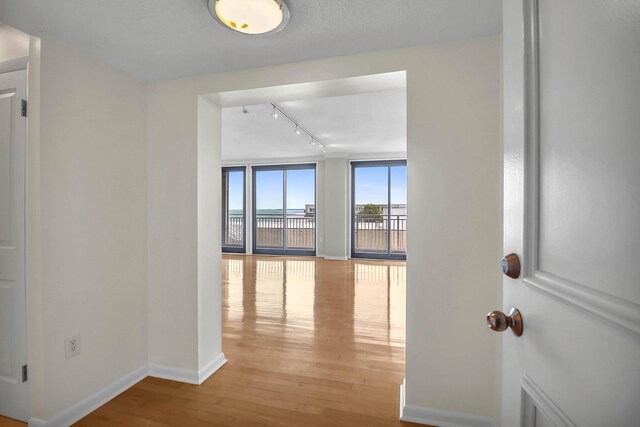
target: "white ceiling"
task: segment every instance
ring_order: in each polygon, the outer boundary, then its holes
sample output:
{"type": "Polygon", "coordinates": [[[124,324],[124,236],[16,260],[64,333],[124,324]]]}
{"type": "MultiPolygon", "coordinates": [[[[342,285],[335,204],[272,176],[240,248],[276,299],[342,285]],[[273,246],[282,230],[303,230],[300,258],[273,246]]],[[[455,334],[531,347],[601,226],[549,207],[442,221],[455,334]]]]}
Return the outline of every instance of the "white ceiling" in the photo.
{"type": "Polygon", "coordinates": [[[30,34],[48,33],[80,47],[118,68],[146,81],[155,81],[321,58],[419,45],[442,41],[500,34],[501,30],[501,0],[287,0],[291,13],[291,20],[284,30],[276,34],[255,37],[234,33],[216,23],[207,11],[206,0],[0,0],[0,20],[30,34]]]}
{"type": "MultiPolygon", "coordinates": [[[[275,104],[327,146],[325,155],[329,157],[345,155],[406,153],[406,92],[404,88],[384,91],[283,102],[275,104]]],[[[302,133],[296,136],[294,125],[281,115],[275,120],[271,115],[273,108],[269,103],[246,106],[248,113],[244,114],[241,107],[224,108],[222,114],[222,158],[225,165],[242,160],[266,160],[317,157],[323,155],[321,149],[310,145],[310,138],[302,133]]]]}

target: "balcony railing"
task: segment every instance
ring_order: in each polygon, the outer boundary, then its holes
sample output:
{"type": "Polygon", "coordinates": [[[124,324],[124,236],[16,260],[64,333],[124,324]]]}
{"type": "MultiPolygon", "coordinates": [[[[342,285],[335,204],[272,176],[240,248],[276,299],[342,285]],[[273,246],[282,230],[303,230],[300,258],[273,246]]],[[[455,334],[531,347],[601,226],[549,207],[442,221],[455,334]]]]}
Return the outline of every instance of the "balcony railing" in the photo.
{"type": "Polygon", "coordinates": [[[388,245],[390,245],[390,252],[394,254],[406,254],[406,215],[391,215],[390,217],[384,214],[363,214],[357,213],[354,220],[355,244],[355,248],[356,252],[371,253],[386,253],[388,245]]]}
{"type": "MultiPolygon", "coordinates": [[[[380,214],[356,214],[354,224],[356,252],[371,253],[386,253],[388,241],[387,234],[390,229],[390,236],[389,243],[393,254],[406,254],[406,215],[391,215],[390,222],[387,215],[380,214]],[[389,222],[390,228],[386,227],[389,222]]],[[[313,216],[298,216],[287,216],[287,248],[300,249],[313,249],[315,245],[315,234],[316,222],[313,216]]],[[[256,246],[262,248],[283,248],[283,230],[284,218],[278,215],[268,214],[258,214],[256,220],[256,246]]],[[[227,221],[227,228],[223,232],[223,245],[230,246],[242,246],[243,240],[244,222],[241,216],[228,216],[227,221]]]]}
{"type": "Polygon", "coordinates": [[[223,246],[243,246],[244,222],[244,218],[241,216],[233,216],[229,215],[227,218],[227,224],[226,228],[227,229],[223,228],[223,236],[222,242],[223,246]]]}
{"type": "MultiPolygon", "coordinates": [[[[287,249],[302,249],[313,250],[315,247],[315,216],[288,215],[286,221],[287,249]]],[[[256,247],[261,248],[283,248],[283,226],[285,223],[284,219],[281,215],[273,214],[258,214],[256,217],[256,247]]]]}

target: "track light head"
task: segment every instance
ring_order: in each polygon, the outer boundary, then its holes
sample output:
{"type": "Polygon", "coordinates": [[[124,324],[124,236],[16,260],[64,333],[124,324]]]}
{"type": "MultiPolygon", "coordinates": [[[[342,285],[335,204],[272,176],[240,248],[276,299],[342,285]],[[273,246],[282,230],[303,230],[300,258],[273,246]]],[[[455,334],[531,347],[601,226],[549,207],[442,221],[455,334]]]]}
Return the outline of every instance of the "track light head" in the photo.
{"type": "MultiPolygon", "coordinates": [[[[298,122],[291,117],[283,110],[275,104],[271,102],[272,110],[271,116],[275,119],[279,117],[280,112],[286,121],[291,123],[294,127],[294,131],[295,135],[300,135],[303,133],[310,138],[309,143],[312,146],[321,148],[323,153],[325,152],[326,148],[325,144],[321,143],[315,136],[306,129],[300,126],[298,122]]],[[[243,112],[247,113],[246,112],[244,106],[243,107],[243,112]]]]}

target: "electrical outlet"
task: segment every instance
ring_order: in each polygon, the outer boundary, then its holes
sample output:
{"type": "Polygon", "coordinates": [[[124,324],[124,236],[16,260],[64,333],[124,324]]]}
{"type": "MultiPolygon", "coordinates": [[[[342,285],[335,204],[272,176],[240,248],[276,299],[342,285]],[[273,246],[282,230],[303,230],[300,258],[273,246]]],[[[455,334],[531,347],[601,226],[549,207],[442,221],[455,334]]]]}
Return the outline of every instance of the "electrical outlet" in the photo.
{"type": "Polygon", "coordinates": [[[80,343],[80,337],[81,336],[78,335],[65,339],[65,358],[68,359],[79,354],[81,349],[80,343]]]}

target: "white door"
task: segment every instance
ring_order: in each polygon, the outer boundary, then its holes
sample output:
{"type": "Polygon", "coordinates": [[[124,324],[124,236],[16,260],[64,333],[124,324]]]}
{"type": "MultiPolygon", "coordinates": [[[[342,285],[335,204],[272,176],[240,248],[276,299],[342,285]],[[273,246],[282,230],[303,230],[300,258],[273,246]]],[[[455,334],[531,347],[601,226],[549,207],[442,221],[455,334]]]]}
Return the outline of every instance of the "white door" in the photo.
{"type": "Polygon", "coordinates": [[[640,2],[636,0],[506,0],[503,7],[504,30],[504,203],[504,252],[519,254],[524,269],[518,279],[503,277],[503,312],[517,307],[523,317],[524,333],[518,338],[509,329],[503,332],[502,426],[630,426],[640,426],[640,2]]]}
{"type": "Polygon", "coordinates": [[[29,415],[29,401],[27,384],[23,380],[23,367],[27,362],[25,276],[25,192],[26,150],[26,119],[21,116],[21,101],[26,98],[26,70],[0,74],[0,415],[26,421],[29,415]]]}

